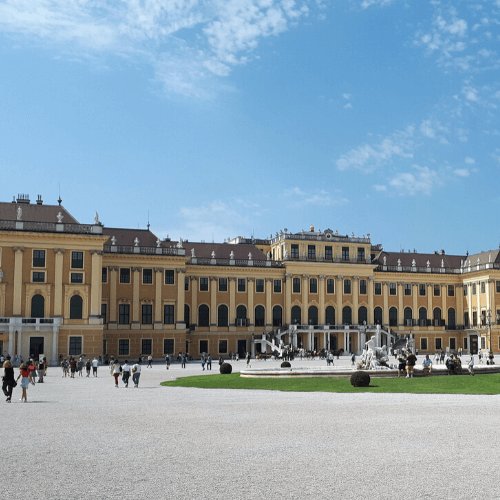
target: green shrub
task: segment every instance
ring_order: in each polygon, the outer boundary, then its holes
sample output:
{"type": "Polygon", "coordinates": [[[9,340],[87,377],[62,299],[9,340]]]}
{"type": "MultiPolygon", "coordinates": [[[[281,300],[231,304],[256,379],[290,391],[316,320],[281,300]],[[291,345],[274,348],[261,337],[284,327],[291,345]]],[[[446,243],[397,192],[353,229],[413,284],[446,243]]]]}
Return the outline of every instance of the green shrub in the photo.
{"type": "Polygon", "coordinates": [[[231,374],[232,372],[232,365],[229,363],[225,362],[220,365],[220,373],[223,374],[231,374]]]}
{"type": "Polygon", "coordinates": [[[352,386],[357,387],[368,387],[370,384],[370,375],[367,373],[363,371],[356,371],[351,375],[350,382],[352,386]]]}
{"type": "Polygon", "coordinates": [[[283,361],[280,366],[282,367],[280,368],[291,368],[291,364],[287,361],[283,361]]]}

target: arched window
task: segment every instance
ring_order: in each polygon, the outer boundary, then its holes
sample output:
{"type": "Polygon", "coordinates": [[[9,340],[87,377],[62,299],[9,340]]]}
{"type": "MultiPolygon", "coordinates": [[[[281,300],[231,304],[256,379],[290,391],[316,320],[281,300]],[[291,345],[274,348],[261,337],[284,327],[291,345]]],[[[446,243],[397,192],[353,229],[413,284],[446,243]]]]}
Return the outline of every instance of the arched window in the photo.
{"type": "Polygon", "coordinates": [[[367,308],[365,306],[361,306],[358,310],[358,323],[360,324],[364,324],[368,322],[367,312],[367,308]]]}
{"type": "Polygon", "coordinates": [[[318,323],[318,310],[316,306],[310,306],[308,310],[308,324],[313,325],[317,325],[318,323]]]}
{"type": "Polygon", "coordinates": [[[412,314],[412,308],[410,307],[406,307],[404,310],[404,322],[405,326],[412,326],[413,321],[412,314]]]}
{"type": "Polygon", "coordinates": [[[374,312],[374,321],[376,325],[381,325],[383,320],[382,309],[381,307],[375,307],[374,312]]]}
{"type": "Polygon", "coordinates": [[[435,307],[437,308],[434,308],[433,313],[434,326],[441,326],[442,319],[441,314],[441,310],[439,307],[435,307]]]}
{"type": "Polygon", "coordinates": [[[292,324],[301,324],[302,320],[301,319],[301,308],[298,306],[293,306],[291,312],[291,318],[292,324]]]}
{"type": "Polygon", "coordinates": [[[73,295],[70,300],[70,319],[82,319],[83,311],[83,299],[78,295],[73,295]]]}
{"type": "Polygon", "coordinates": [[[261,327],[265,326],[265,308],[261,305],[257,305],[255,308],[255,326],[257,327],[261,327]]]}
{"type": "Polygon", "coordinates": [[[325,311],[325,318],[326,324],[333,325],[335,325],[335,308],[332,306],[328,306],[325,311]]]}
{"type": "Polygon", "coordinates": [[[427,326],[427,310],[425,307],[421,307],[420,309],[419,307],[419,325],[422,326],[427,326]]]}
{"type": "Polygon", "coordinates": [[[448,311],[448,328],[451,329],[455,329],[456,327],[456,315],[455,310],[454,308],[450,308],[448,311]]]}
{"type": "Polygon", "coordinates": [[[38,294],[32,297],[31,302],[31,317],[34,318],[44,318],[44,304],[45,300],[43,296],[38,294]]]}
{"type": "Polygon", "coordinates": [[[188,304],[185,304],[184,307],[184,321],[186,325],[186,327],[189,327],[190,325],[190,308],[188,304]]]}
{"type": "Polygon", "coordinates": [[[342,311],[342,324],[347,325],[353,324],[352,323],[352,310],[350,306],[344,306],[343,310],[342,311]]]}
{"type": "Polygon", "coordinates": [[[395,307],[391,307],[389,310],[389,326],[397,326],[398,322],[397,313],[397,308],[395,307]]]}
{"type": "Polygon", "coordinates": [[[274,305],[272,312],[272,316],[273,326],[276,327],[282,326],[282,310],[281,306],[277,305],[275,307],[274,305]]]}
{"type": "Polygon", "coordinates": [[[245,306],[243,305],[239,305],[236,310],[236,326],[247,326],[247,310],[245,306]]]}
{"type": "Polygon", "coordinates": [[[201,326],[208,327],[210,322],[210,313],[208,305],[203,304],[199,306],[198,311],[198,326],[201,326]]]}
{"type": "Polygon", "coordinates": [[[218,307],[217,322],[218,320],[217,325],[221,327],[227,327],[229,323],[228,308],[226,305],[219,305],[218,307]]]}

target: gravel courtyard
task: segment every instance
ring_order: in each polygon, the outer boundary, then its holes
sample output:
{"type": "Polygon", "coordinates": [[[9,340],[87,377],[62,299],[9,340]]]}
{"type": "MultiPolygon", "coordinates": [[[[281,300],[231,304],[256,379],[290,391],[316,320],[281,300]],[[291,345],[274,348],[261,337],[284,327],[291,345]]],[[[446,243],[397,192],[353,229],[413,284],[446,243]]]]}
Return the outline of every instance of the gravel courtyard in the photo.
{"type": "MultiPolygon", "coordinates": [[[[3,498],[18,499],[114,498],[118,499],[157,498],[195,499],[203,497],[245,499],[281,498],[294,499],[360,499],[467,498],[498,499],[500,495],[500,396],[297,393],[166,388],[158,386],[161,381],[179,376],[202,373],[199,362],[191,362],[185,370],[175,363],[168,372],[163,364],[143,369],[139,388],[115,388],[107,367],[99,367],[98,378],[62,378],[60,368],[49,368],[45,383],[28,388],[28,404],[21,403],[19,385],[15,390],[12,404],[0,403],[2,457],[1,466],[3,498]]],[[[325,366],[325,361],[295,361],[294,366],[325,366]]],[[[277,367],[278,362],[253,361],[252,366],[277,367]]],[[[236,370],[243,369],[244,361],[232,362],[236,370]]],[[[345,357],[335,364],[350,364],[345,357]]]]}

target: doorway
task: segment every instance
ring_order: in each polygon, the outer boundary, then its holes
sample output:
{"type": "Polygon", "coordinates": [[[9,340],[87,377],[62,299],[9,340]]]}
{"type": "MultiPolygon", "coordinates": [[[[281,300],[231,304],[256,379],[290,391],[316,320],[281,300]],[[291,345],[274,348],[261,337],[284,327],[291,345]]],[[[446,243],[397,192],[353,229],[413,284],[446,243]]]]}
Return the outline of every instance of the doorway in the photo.
{"type": "Polygon", "coordinates": [[[44,354],[44,337],[30,337],[30,347],[29,354],[30,352],[30,357],[36,360],[40,357],[39,356],[44,354]]]}
{"type": "Polygon", "coordinates": [[[470,338],[470,354],[478,354],[478,336],[476,335],[471,335],[470,338]]]}
{"type": "Polygon", "coordinates": [[[237,350],[239,358],[241,359],[245,357],[247,350],[247,341],[244,339],[238,339],[237,344],[237,350]]]}

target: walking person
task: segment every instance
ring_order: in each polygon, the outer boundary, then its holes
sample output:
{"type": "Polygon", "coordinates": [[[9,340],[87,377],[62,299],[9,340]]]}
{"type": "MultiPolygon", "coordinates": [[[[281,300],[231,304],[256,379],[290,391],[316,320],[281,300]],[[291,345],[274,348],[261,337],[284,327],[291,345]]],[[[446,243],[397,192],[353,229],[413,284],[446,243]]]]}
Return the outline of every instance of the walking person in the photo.
{"type": "Polygon", "coordinates": [[[212,366],[212,359],[210,354],[209,353],[206,360],[206,364],[207,370],[210,370],[211,372],[212,366]]]}
{"type": "Polygon", "coordinates": [[[35,378],[37,374],[36,369],[35,363],[33,359],[30,359],[27,368],[29,372],[29,382],[33,385],[35,385],[35,378]]]}
{"type": "Polygon", "coordinates": [[[111,373],[114,378],[115,382],[115,388],[118,388],[118,381],[120,374],[122,371],[122,367],[118,360],[115,360],[111,367],[111,373]]]}
{"type": "Polygon", "coordinates": [[[27,390],[30,384],[29,374],[30,374],[29,370],[27,365],[24,362],[20,364],[19,370],[19,374],[16,380],[16,383],[21,377],[21,386],[22,390],[21,401],[27,402],[27,390]]]}
{"type": "Polygon", "coordinates": [[[165,358],[166,368],[168,371],[170,367],[170,358],[169,354],[166,354],[165,358]]]}
{"type": "Polygon", "coordinates": [[[469,375],[475,376],[474,375],[474,355],[471,355],[471,358],[468,364],[468,369],[469,375]]]}
{"type": "Polygon", "coordinates": [[[83,373],[84,361],[82,357],[80,357],[77,363],[77,371],[80,377],[84,376],[83,375],[83,373]]]}
{"type": "Polygon", "coordinates": [[[93,376],[96,377],[97,377],[97,370],[99,363],[98,359],[95,356],[92,361],[92,368],[93,376]]]}
{"type": "Polygon", "coordinates": [[[10,403],[11,401],[13,389],[17,384],[14,374],[14,368],[10,356],[6,356],[6,358],[3,364],[4,373],[3,376],[2,390],[7,398],[6,402],[10,403]]]}
{"type": "Polygon", "coordinates": [[[147,368],[152,368],[152,361],[153,359],[151,354],[149,355],[148,356],[148,363],[147,368]]]}
{"type": "Polygon", "coordinates": [[[127,386],[128,388],[128,384],[131,372],[131,368],[126,359],[122,367],[122,380],[126,388],[127,386]]]}
{"type": "Polygon", "coordinates": [[[86,377],[88,378],[90,375],[91,367],[92,365],[90,359],[87,359],[85,364],[86,372],[86,377]]]}
{"type": "Polygon", "coordinates": [[[206,361],[204,353],[201,358],[201,362],[202,370],[205,371],[205,367],[206,361]]]}
{"type": "Polygon", "coordinates": [[[141,366],[138,362],[132,366],[132,379],[134,384],[134,388],[138,388],[139,384],[139,381],[141,373],[141,366]]]}
{"type": "Polygon", "coordinates": [[[251,359],[251,355],[250,352],[247,352],[246,357],[246,363],[247,367],[251,367],[250,363],[251,359]]]}
{"type": "Polygon", "coordinates": [[[71,378],[75,378],[75,373],[77,369],[77,362],[75,358],[73,357],[71,357],[69,363],[70,370],[71,374],[71,378]]]}
{"type": "Polygon", "coordinates": [[[415,354],[413,354],[411,350],[408,350],[408,354],[406,358],[406,369],[407,373],[406,378],[413,378],[414,369],[415,363],[416,365],[417,358],[415,354]]]}
{"type": "Polygon", "coordinates": [[[182,353],[181,358],[181,366],[182,368],[186,368],[186,365],[187,357],[185,353],[182,353]]]}
{"type": "Polygon", "coordinates": [[[41,383],[45,382],[44,381],[44,377],[46,368],[45,365],[45,361],[42,359],[40,359],[38,365],[38,381],[36,382],[41,383]]]}

